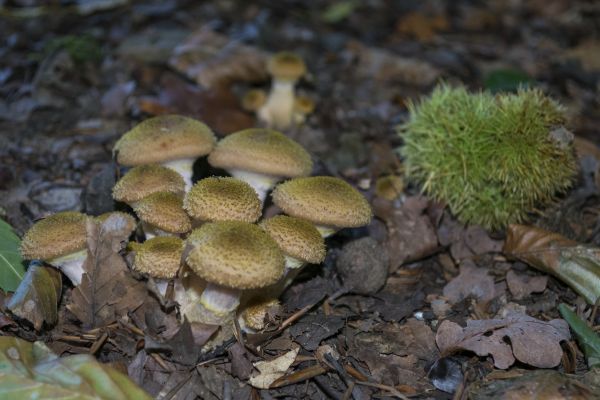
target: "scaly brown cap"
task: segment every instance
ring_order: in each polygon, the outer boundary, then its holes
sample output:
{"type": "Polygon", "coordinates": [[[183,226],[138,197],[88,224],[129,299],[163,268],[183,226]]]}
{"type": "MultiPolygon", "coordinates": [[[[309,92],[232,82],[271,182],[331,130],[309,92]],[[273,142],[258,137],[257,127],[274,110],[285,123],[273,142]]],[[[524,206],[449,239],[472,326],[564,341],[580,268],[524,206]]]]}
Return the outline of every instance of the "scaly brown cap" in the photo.
{"type": "Polygon", "coordinates": [[[271,57],[268,62],[267,67],[270,74],[276,79],[294,81],[296,81],[306,73],[306,66],[303,60],[295,54],[290,52],[280,52],[271,57]]]}
{"type": "Polygon", "coordinates": [[[187,257],[186,262],[194,272],[206,281],[230,288],[245,289],[254,289],[274,284],[282,276],[284,269],[284,257],[277,245],[269,235],[256,225],[239,221],[226,221],[205,224],[191,233],[188,242],[192,249],[187,257]]]}
{"type": "Polygon", "coordinates": [[[262,205],[254,189],[247,183],[238,179],[230,177],[210,177],[198,181],[185,196],[183,206],[187,213],[194,219],[205,221],[218,221],[237,220],[251,223],[255,222],[261,217],[262,205]]]}
{"type": "Polygon", "coordinates": [[[206,155],[213,149],[215,141],[215,135],[208,126],[194,119],[178,115],[162,115],[145,120],[123,135],[116,143],[113,151],[119,164],[127,166],[133,166],[158,163],[187,158],[196,158],[206,155]]]}
{"type": "Polygon", "coordinates": [[[181,238],[170,236],[155,237],[146,241],[136,248],[133,269],[139,272],[144,273],[156,278],[163,279],[172,279],[176,276],[180,266],[184,243],[181,238]]]}
{"type": "Polygon", "coordinates": [[[303,219],[280,215],[262,221],[260,225],[277,243],[284,254],[304,262],[315,264],[321,263],[324,259],[326,254],[324,239],[313,224],[303,219]]]}
{"type": "Polygon", "coordinates": [[[189,218],[183,209],[183,200],[178,196],[172,193],[164,192],[157,192],[146,197],[135,204],[134,210],[136,214],[141,220],[162,230],[171,233],[175,233],[179,234],[188,232],[191,228],[191,223],[189,218]]]}
{"type": "Polygon", "coordinates": [[[126,228],[130,233],[134,231],[136,227],[136,221],[134,217],[127,213],[118,211],[113,211],[111,212],[107,212],[100,215],[96,217],[94,217],[95,221],[101,224],[112,215],[119,215],[125,219],[126,223],[126,228]]]}
{"type": "Polygon", "coordinates": [[[308,220],[316,224],[340,228],[366,226],[372,218],[372,210],[365,198],[354,188],[346,182],[338,178],[326,176],[292,179],[277,186],[272,194],[274,203],[288,215],[308,220]]]}
{"type": "Polygon", "coordinates": [[[77,212],[68,211],[55,214],[37,222],[26,232],[22,239],[20,251],[24,259],[29,260],[34,259],[49,260],[82,250],[86,248],[86,224],[89,217],[87,215],[77,212]]]}
{"type": "Polygon", "coordinates": [[[255,128],[251,128],[234,133],[221,140],[208,158],[209,162],[212,166],[227,169],[238,169],[267,175],[290,178],[310,175],[312,168],[312,161],[309,154],[301,145],[275,130],[255,128]]]}
{"type": "Polygon", "coordinates": [[[303,96],[296,96],[296,97],[294,101],[294,111],[297,113],[303,114],[304,115],[312,113],[315,109],[315,104],[313,100],[307,97],[303,96]]]}
{"type": "Polygon", "coordinates": [[[265,104],[267,100],[267,96],[265,91],[258,89],[254,89],[249,91],[243,96],[242,101],[242,108],[247,111],[252,111],[252,112],[256,111],[265,104]]]}
{"type": "Polygon", "coordinates": [[[282,306],[277,299],[259,299],[246,307],[242,313],[242,317],[245,324],[248,327],[255,330],[262,330],[265,326],[265,320],[269,311],[275,311],[282,306]]]}
{"type": "Polygon", "coordinates": [[[169,168],[158,165],[151,164],[134,167],[130,170],[117,182],[113,188],[113,199],[127,203],[133,203],[153,193],[160,192],[170,192],[182,196],[185,191],[185,183],[181,175],[169,168]]]}

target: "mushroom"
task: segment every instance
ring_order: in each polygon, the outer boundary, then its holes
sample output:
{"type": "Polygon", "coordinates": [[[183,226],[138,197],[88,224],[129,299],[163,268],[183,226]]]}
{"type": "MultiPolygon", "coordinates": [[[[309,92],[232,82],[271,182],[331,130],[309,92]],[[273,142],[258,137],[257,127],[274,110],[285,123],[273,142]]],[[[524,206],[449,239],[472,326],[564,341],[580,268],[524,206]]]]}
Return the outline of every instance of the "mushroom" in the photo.
{"type": "Polygon", "coordinates": [[[161,164],[178,172],[186,182],[186,191],[192,186],[193,163],[196,159],[209,153],[213,149],[215,142],[215,135],[208,126],[194,119],[178,115],[162,115],[145,120],[123,135],[115,145],[113,151],[119,164],[126,166],[135,166],[147,164],[161,164]]]}
{"type": "Polygon", "coordinates": [[[315,104],[313,100],[307,97],[303,96],[296,96],[294,103],[294,123],[297,125],[303,124],[306,119],[306,116],[314,111],[315,107],[315,104]]]}
{"type": "Polygon", "coordinates": [[[281,307],[281,306],[278,300],[274,298],[261,299],[254,300],[254,301],[246,307],[245,307],[238,319],[241,329],[246,332],[256,332],[265,328],[265,319],[270,312],[277,312],[281,307]]]}
{"type": "Polygon", "coordinates": [[[160,293],[164,296],[166,291],[169,280],[176,277],[180,267],[182,254],[184,245],[184,241],[177,237],[169,236],[167,237],[158,237],[152,238],[139,245],[133,247],[135,254],[134,261],[132,266],[134,270],[149,275],[154,278],[160,293]]]}
{"type": "Polygon", "coordinates": [[[37,222],[26,232],[22,239],[20,250],[24,259],[28,260],[39,259],[61,270],[70,280],[76,286],[80,284],[84,272],[82,266],[87,256],[87,249],[86,245],[87,231],[86,224],[90,217],[78,212],[67,211],[55,214],[37,222]]]}
{"type": "Polygon", "coordinates": [[[314,224],[324,238],[328,237],[340,229],[350,227],[360,227],[368,224],[372,217],[371,207],[364,197],[354,188],[346,182],[338,178],[326,176],[311,177],[292,179],[277,186],[272,194],[273,202],[288,215],[308,220],[314,224]]]}
{"type": "Polygon", "coordinates": [[[259,118],[266,123],[268,127],[279,129],[287,129],[293,122],[295,97],[294,92],[294,87],[296,83],[306,72],[306,66],[303,60],[295,54],[288,52],[280,52],[271,57],[268,62],[267,68],[272,77],[271,89],[266,102],[258,111],[259,118]]]}
{"type": "Polygon", "coordinates": [[[183,200],[177,194],[166,192],[157,192],[143,198],[135,203],[133,208],[136,214],[142,222],[142,227],[145,233],[147,240],[156,236],[166,236],[184,234],[191,230],[191,222],[188,216],[183,209],[183,200]]]}
{"type": "Polygon", "coordinates": [[[309,175],[312,169],[312,161],[307,151],[299,144],[276,130],[253,128],[236,132],[226,137],[219,142],[207,159],[212,166],[225,169],[233,176],[246,182],[252,186],[257,193],[262,203],[265,198],[267,192],[279,181],[286,178],[300,177],[309,175]]]}
{"type": "Polygon", "coordinates": [[[182,177],[176,172],[166,167],[158,165],[151,164],[134,167],[130,170],[117,182],[113,188],[113,198],[117,201],[123,202],[133,207],[138,201],[151,194],[158,192],[169,192],[183,197],[185,190],[185,183],[182,177]]]}
{"type": "Polygon", "coordinates": [[[191,217],[195,223],[220,221],[235,220],[253,223],[257,221],[261,215],[261,203],[256,193],[248,183],[232,177],[210,177],[198,181],[187,194],[184,199],[183,206],[186,211],[191,217]]]}
{"type": "Polygon", "coordinates": [[[206,287],[202,293],[200,300],[201,307],[206,311],[199,322],[221,324],[228,319],[239,304],[241,290],[254,289],[274,284],[282,276],[284,268],[284,258],[276,243],[260,228],[256,225],[239,221],[224,221],[220,222],[207,223],[192,232],[187,240],[191,250],[187,256],[186,262],[193,271],[207,282],[206,287]]]}
{"type": "Polygon", "coordinates": [[[247,111],[256,112],[265,104],[267,100],[267,96],[265,91],[258,89],[254,89],[247,92],[242,99],[242,108],[247,111]]]}

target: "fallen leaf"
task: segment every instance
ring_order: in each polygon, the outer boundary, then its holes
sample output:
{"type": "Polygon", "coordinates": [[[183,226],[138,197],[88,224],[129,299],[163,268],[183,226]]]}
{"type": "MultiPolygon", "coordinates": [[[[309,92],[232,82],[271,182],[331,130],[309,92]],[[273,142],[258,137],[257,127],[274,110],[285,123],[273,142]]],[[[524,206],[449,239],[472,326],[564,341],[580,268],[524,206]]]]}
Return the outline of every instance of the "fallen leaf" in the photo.
{"type": "Polygon", "coordinates": [[[128,377],[109,366],[101,364],[91,355],[76,355],[60,358],[41,342],[31,343],[21,339],[12,337],[0,337],[0,363],[2,367],[0,374],[0,398],[9,399],[60,398],[122,400],[132,399],[149,400],[150,396],[132,382],[128,377]]]}
{"type": "Polygon", "coordinates": [[[400,208],[395,207],[393,202],[378,198],[373,201],[374,214],[385,222],[388,229],[387,245],[390,256],[390,275],[394,272],[404,263],[417,260],[433,253],[438,247],[438,241],[432,224],[425,212],[428,205],[427,198],[420,196],[407,197],[400,208]],[[416,236],[420,240],[415,240],[416,236]]]}
{"type": "Polygon", "coordinates": [[[108,324],[115,321],[118,317],[136,309],[142,304],[147,294],[145,285],[132,277],[123,258],[119,253],[126,243],[131,232],[128,228],[129,222],[124,216],[116,213],[108,217],[102,224],[89,220],[87,226],[87,236],[88,256],[83,266],[84,272],[81,284],[73,289],[70,301],[67,307],[83,324],[85,329],[90,329],[108,324]]]}
{"type": "Polygon", "coordinates": [[[412,290],[404,293],[397,293],[389,292],[385,290],[376,294],[372,295],[376,300],[373,306],[368,308],[367,310],[373,312],[378,312],[382,319],[389,321],[399,321],[405,318],[423,306],[425,295],[421,287],[417,287],[412,290]]]}
{"type": "Polygon", "coordinates": [[[260,389],[268,389],[273,382],[283,376],[295,360],[300,348],[296,348],[279,357],[269,361],[261,361],[254,363],[254,366],[260,373],[250,377],[249,384],[260,389]]]}
{"type": "Polygon", "coordinates": [[[169,65],[206,88],[228,85],[234,82],[255,82],[266,81],[268,78],[266,66],[267,54],[256,48],[244,45],[240,42],[231,41],[228,37],[207,29],[202,28],[192,34],[181,44],[174,49],[169,65]]]}
{"type": "Polygon", "coordinates": [[[436,342],[442,354],[449,354],[458,350],[466,350],[475,352],[479,356],[491,355],[497,368],[506,369],[515,363],[515,359],[538,368],[553,368],[560,363],[562,355],[561,341],[570,339],[568,324],[563,319],[556,319],[546,322],[521,314],[513,313],[502,319],[476,320],[468,320],[465,329],[453,322],[446,320],[439,326],[436,337],[436,342]]]}
{"type": "Polygon", "coordinates": [[[514,298],[518,300],[523,299],[533,293],[543,292],[545,290],[548,280],[548,276],[530,276],[516,273],[511,269],[506,276],[506,280],[508,287],[514,298]]]}
{"type": "Polygon", "coordinates": [[[253,366],[251,362],[248,357],[248,351],[237,341],[232,345],[227,350],[231,364],[231,374],[235,377],[239,379],[244,380],[248,379],[253,370],[253,366]]]}
{"type": "Polygon", "coordinates": [[[25,269],[20,252],[20,239],[14,232],[12,227],[0,218],[0,288],[5,291],[13,291],[17,289],[25,274],[25,269]]]}
{"type": "Polygon", "coordinates": [[[595,304],[600,296],[600,248],[581,245],[576,242],[556,233],[535,227],[513,224],[507,228],[507,236],[503,250],[506,255],[514,257],[542,271],[555,276],[570,286],[573,290],[581,295],[590,304],[595,304]]]}
{"type": "Polygon", "coordinates": [[[545,371],[544,370],[527,372],[514,378],[510,378],[491,380],[479,380],[467,388],[468,398],[482,400],[508,400],[512,399],[527,400],[554,400],[559,399],[582,400],[588,400],[597,399],[599,387],[593,387],[582,382],[580,378],[555,371],[545,371]]]}
{"type": "Polygon", "coordinates": [[[318,276],[306,282],[294,285],[286,290],[283,294],[283,303],[289,311],[294,311],[311,304],[315,304],[326,296],[332,294],[337,289],[332,281],[319,276],[318,276]]]}
{"type": "Polygon", "coordinates": [[[321,341],[334,335],[344,326],[345,322],[344,318],[337,316],[326,316],[322,314],[308,314],[291,326],[290,333],[296,342],[300,343],[303,348],[309,351],[314,351],[319,345],[321,341]]]}
{"type": "Polygon", "coordinates": [[[575,314],[565,303],[559,305],[559,310],[562,316],[567,322],[575,334],[578,342],[583,350],[587,360],[587,363],[590,369],[596,367],[600,366],[600,335],[596,332],[584,321],[575,314]]]}
{"type": "Polygon", "coordinates": [[[443,295],[452,303],[457,303],[470,296],[471,296],[484,303],[488,302],[496,296],[495,289],[494,278],[488,274],[488,270],[484,268],[480,268],[471,260],[465,260],[460,265],[460,273],[445,286],[443,290],[443,295]]]}
{"type": "Polygon", "coordinates": [[[11,312],[20,318],[26,319],[33,324],[34,328],[38,331],[42,328],[44,323],[48,326],[54,326],[58,321],[58,304],[61,296],[62,288],[62,278],[60,273],[56,268],[33,264],[28,269],[24,278],[14,294],[7,303],[6,306],[11,312]]]}
{"type": "Polygon", "coordinates": [[[445,15],[439,14],[431,15],[416,11],[410,12],[400,18],[397,22],[396,27],[396,31],[404,35],[413,37],[420,41],[427,42],[431,41],[437,32],[448,29],[449,23],[445,15]]]}

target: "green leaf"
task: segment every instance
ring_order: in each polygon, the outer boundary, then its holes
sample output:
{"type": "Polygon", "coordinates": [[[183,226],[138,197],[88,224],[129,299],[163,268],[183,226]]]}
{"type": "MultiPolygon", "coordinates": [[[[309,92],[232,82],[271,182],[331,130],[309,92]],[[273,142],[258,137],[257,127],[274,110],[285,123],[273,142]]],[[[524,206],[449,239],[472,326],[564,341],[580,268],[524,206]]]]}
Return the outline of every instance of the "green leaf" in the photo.
{"type": "Polygon", "coordinates": [[[25,269],[19,249],[20,245],[20,239],[14,232],[12,227],[4,221],[0,219],[0,288],[5,291],[15,291],[23,278],[25,273],[25,269]]]}
{"type": "Polygon", "coordinates": [[[41,342],[31,343],[18,338],[10,337],[0,337],[0,399],[73,399],[148,400],[152,398],[126,376],[109,366],[98,362],[93,356],[82,354],[59,358],[41,342]]]}
{"type": "Polygon", "coordinates": [[[342,21],[351,15],[360,4],[357,0],[348,0],[346,1],[340,1],[332,4],[325,10],[321,16],[324,21],[331,24],[334,24],[342,21]]]}
{"type": "Polygon", "coordinates": [[[562,316],[568,323],[575,334],[580,345],[587,359],[588,365],[591,368],[600,366],[600,336],[588,326],[586,322],[579,318],[565,303],[559,305],[559,310],[562,316]]]}

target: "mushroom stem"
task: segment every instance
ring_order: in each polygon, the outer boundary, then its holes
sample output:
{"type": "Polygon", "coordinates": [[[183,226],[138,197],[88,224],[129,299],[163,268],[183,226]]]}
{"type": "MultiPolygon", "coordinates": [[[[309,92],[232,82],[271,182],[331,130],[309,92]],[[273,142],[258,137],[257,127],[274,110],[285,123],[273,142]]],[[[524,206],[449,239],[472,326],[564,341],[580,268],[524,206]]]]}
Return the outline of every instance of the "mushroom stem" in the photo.
{"type": "Polygon", "coordinates": [[[62,271],[62,273],[68,277],[75,287],[81,284],[82,278],[84,272],[83,268],[83,264],[87,256],[87,249],[86,249],[60,257],[58,257],[48,261],[48,264],[52,265],[62,271]]]}
{"type": "Polygon", "coordinates": [[[274,176],[257,173],[236,169],[230,169],[228,172],[234,177],[241,180],[246,182],[254,189],[258,196],[263,205],[267,194],[281,178],[274,176]]]}
{"type": "Polygon", "coordinates": [[[209,311],[217,316],[223,316],[235,310],[238,306],[240,301],[241,291],[237,289],[230,288],[218,285],[208,282],[200,298],[200,304],[206,308],[209,311]]]}
{"type": "Polygon", "coordinates": [[[264,121],[268,127],[278,129],[286,129],[293,123],[294,99],[294,87],[295,81],[274,79],[270,92],[266,102],[258,111],[259,118],[264,121]]]}
{"type": "Polygon", "coordinates": [[[193,172],[193,165],[196,159],[192,158],[187,158],[185,159],[181,159],[164,162],[163,161],[162,165],[180,174],[185,182],[185,192],[188,192],[191,188],[193,184],[192,180],[193,172]]]}
{"type": "Polygon", "coordinates": [[[158,236],[178,236],[165,231],[164,231],[144,221],[141,221],[141,225],[146,238],[146,240],[148,240],[158,236]]]}
{"type": "Polygon", "coordinates": [[[321,235],[324,239],[329,237],[333,235],[338,232],[339,229],[334,228],[330,226],[320,225],[316,224],[315,226],[321,235]]]}

